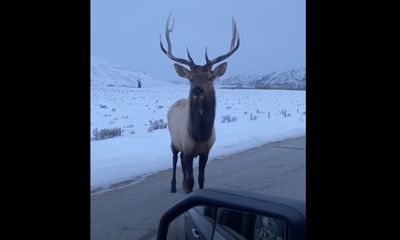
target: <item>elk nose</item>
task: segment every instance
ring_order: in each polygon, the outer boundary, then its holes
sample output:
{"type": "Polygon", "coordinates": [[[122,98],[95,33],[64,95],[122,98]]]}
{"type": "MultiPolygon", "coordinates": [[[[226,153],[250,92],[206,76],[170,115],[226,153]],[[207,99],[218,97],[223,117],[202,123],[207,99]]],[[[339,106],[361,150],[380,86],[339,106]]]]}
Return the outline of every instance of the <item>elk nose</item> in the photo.
{"type": "Polygon", "coordinates": [[[193,88],[192,93],[197,96],[203,93],[203,91],[204,91],[202,87],[197,86],[193,88]]]}

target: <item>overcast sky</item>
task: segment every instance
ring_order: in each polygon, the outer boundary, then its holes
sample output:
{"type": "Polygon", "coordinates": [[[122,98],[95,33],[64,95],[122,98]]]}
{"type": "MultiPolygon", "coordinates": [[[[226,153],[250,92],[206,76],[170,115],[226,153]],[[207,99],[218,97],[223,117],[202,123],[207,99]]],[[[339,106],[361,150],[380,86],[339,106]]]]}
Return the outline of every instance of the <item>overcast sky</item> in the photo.
{"type": "Polygon", "coordinates": [[[235,16],[241,43],[239,49],[227,60],[228,66],[226,75],[245,74],[265,74],[273,71],[278,72],[289,70],[295,68],[305,68],[305,0],[148,0],[91,0],[91,56],[110,61],[114,63],[130,66],[136,70],[145,72],[159,79],[172,80],[178,78],[173,67],[173,62],[161,50],[159,46],[159,37],[161,33],[165,45],[165,26],[167,17],[172,10],[175,21],[175,26],[171,35],[172,49],[175,56],[186,58],[186,45],[189,49],[192,57],[196,64],[205,64],[204,52],[207,45],[209,58],[214,58],[229,51],[232,34],[231,18],[235,16]]]}

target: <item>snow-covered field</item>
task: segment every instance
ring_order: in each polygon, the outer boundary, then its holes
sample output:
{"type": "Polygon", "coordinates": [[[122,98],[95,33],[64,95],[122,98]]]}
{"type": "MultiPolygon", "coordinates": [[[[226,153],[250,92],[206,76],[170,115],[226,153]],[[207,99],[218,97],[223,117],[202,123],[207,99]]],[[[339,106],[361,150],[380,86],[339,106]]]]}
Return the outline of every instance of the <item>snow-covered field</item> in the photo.
{"type": "MultiPolygon", "coordinates": [[[[135,180],[139,180],[145,176],[172,167],[172,155],[170,149],[170,141],[168,129],[158,129],[148,132],[150,121],[160,120],[167,121],[167,111],[174,101],[187,96],[189,92],[189,86],[184,78],[181,84],[177,84],[159,81],[148,76],[142,77],[144,87],[136,88],[136,80],[130,84],[127,77],[124,84],[106,84],[112,79],[108,76],[110,72],[101,74],[99,69],[92,67],[91,108],[91,191],[106,188],[113,184],[135,180]],[[94,140],[93,129],[116,128],[123,130],[121,136],[100,140],[94,140]],[[104,80],[104,84],[98,83],[104,80]]],[[[270,142],[305,135],[305,91],[271,90],[221,89],[216,88],[217,108],[215,123],[217,140],[210,153],[209,161],[212,161],[215,157],[230,154],[270,142]],[[221,121],[228,115],[237,120],[229,122],[221,121]]],[[[131,75],[130,69],[124,69],[127,73],[116,80],[131,75]]]]}

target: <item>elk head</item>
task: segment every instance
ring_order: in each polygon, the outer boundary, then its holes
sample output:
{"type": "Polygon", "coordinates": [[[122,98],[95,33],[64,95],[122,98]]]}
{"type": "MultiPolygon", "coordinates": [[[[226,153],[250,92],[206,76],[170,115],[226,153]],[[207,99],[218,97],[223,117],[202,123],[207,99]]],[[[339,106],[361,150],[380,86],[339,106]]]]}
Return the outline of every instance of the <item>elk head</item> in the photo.
{"type": "Polygon", "coordinates": [[[191,100],[195,100],[202,101],[204,97],[210,94],[214,94],[213,81],[217,78],[221,76],[225,73],[228,64],[224,62],[213,69],[212,68],[213,65],[226,59],[234,53],[238,49],[240,42],[239,37],[237,32],[236,23],[234,18],[232,18],[232,35],[231,46],[229,52],[214,59],[210,60],[207,54],[207,47],[205,52],[206,64],[202,66],[200,65],[196,65],[191,57],[188,48],[187,51],[188,60],[176,57],[172,53],[172,48],[170,39],[169,34],[173,30],[175,19],[173,19],[173,23],[171,28],[169,28],[170,14],[167,20],[165,31],[167,43],[167,51],[164,47],[161,40],[161,34],[160,37],[160,46],[163,52],[171,59],[176,62],[189,66],[189,70],[183,66],[176,63],[174,65],[175,69],[177,73],[180,77],[187,78],[190,82],[190,92],[191,100]]]}

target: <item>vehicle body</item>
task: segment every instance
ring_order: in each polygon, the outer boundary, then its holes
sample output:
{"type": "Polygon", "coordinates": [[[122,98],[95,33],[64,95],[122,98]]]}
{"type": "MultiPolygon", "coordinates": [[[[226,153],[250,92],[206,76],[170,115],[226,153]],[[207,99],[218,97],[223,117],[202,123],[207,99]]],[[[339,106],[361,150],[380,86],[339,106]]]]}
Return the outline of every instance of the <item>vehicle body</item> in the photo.
{"type": "Polygon", "coordinates": [[[180,239],[213,239],[217,240],[228,239],[235,239],[264,240],[268,239],[283,240],[305,240],[305,224],[306,220],[305,211],[305,203],[301,201],[288,199],[256,193],[217,189],[203,189],[190,194],[167,211],[161,218],[158,233],[158,239],[177,239],[177,237],[171,237],[174,231],[182,231],[178,235],[180,239]],[[181,219],[176,224],[183,225],[177,228],[170,228],[177,219],[181,219]]]}

